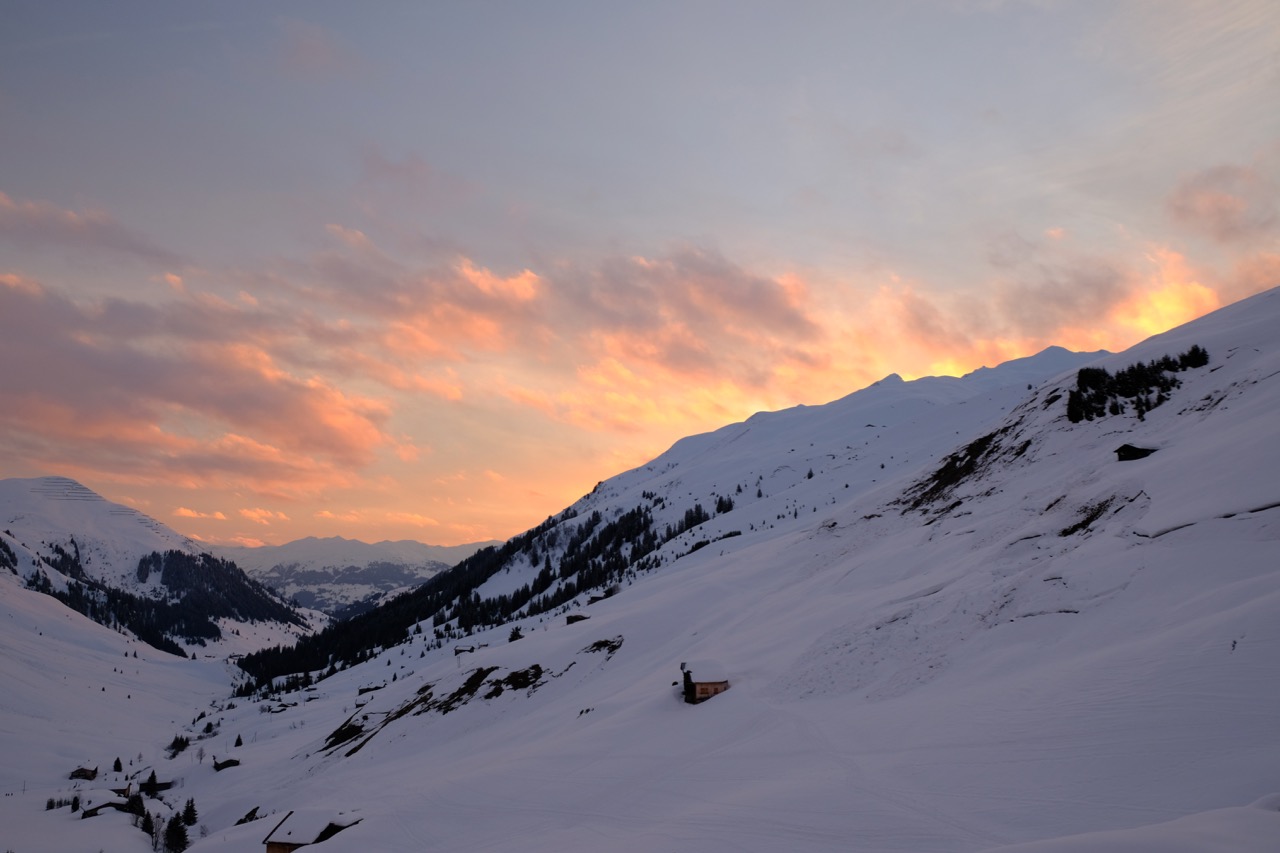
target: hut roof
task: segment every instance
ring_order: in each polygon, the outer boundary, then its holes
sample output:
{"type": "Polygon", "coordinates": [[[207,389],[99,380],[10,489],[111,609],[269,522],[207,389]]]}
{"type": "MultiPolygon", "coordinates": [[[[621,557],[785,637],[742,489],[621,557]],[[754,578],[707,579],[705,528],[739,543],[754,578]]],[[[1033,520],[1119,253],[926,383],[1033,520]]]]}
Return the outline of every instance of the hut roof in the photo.
{"type": "Polygon", "coordinates": [[[263,844],[274,842],[303,845],[317,843],[359,822],[361,818],[354,816],[351,812],[323,809],[301,809],[289,812],[263,840],[263,844]]]}
{"type": "Polygon", "coordinates": [[[702,659],[688,662],[685,667],[691,674],[691,678],[696,682],[721,682],[728,681],[727,671],[718,661],[702,659]]]}

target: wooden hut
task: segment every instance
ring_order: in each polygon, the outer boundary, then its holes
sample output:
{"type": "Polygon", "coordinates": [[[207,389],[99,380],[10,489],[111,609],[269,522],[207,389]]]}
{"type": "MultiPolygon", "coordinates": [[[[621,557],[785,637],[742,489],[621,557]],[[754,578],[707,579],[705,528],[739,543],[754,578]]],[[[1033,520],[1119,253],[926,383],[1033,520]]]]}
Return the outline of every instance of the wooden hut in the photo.
{"type": "Polygon", "coordinates": [[[683,675],[683,693],[686,703],[697,704],[729,689],[730,686],[726,670],[716,661],[700,660],[681,664],[683,675]]]}

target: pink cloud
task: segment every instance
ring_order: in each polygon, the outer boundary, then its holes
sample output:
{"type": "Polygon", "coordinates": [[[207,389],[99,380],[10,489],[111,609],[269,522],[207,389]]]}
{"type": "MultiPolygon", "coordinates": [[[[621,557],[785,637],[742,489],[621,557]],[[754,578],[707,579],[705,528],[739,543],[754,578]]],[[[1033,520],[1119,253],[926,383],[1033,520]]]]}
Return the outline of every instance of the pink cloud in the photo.
{"type": "Polygon", "coordinates": [[[362,69],[363,63],[357,54],[347,47],[335,33],[317,24],[297,19],[283,19],[279,22],[281,34],[280,68],[287,76],[310,80],[323,80],[352,74],[362,69]]]}
{"type": "Polygon", "coordinates": [[[182,262],[176,255],[158,246],[140,234],[120,224],[106,213],[99,211],[70,211],[44,201],[16,200],[0,191],[0,242],[5,240],[27,246],[36,245],[83,250],[106,251],[133,256],[147,261],[173,265],[182,262]]]}
{"type": "Polygon", "coordinates": [[[419,203],[449,202],[455,204],[475,194],[478,189],[467,181],[437,168],[416,152],[410,152],[398,159],[386,155],[377,145],[369,144],[362,150],[361,161],[362,179],[368,189],[376,188],[381,192],[409,198],[419,203]]]}
{"type": "Polygon", "coordinates": [[[281,317],[190,295],[168,304],[146,305],[117,299],[83,305],[15,275],[5,275],[0,290],[0,360],[24,368],[0,372],[0,395],[14,404],[0,411],[0,448],[49,463],[72,459],[89,468],[134,472],[127,476],[203,484],[239,481],[276,492],[304,491],[351,481],[353,471],[372,462],[379,448],[395,446],[385,429],[392,412],[388,401],[354,392],[322,377],[297,374],[273,352],[294,332],[281,317]]]}

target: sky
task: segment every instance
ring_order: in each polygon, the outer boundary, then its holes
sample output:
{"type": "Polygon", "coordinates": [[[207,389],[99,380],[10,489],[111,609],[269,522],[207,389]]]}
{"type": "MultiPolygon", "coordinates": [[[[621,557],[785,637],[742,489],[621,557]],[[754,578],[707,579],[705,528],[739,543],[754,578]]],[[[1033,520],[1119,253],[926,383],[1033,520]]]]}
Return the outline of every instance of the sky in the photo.
{"type": "Polygon", "coordinates": [[[53,3],[0,0],[0,476],[65,475],[207,543],[277,544],[308,535],[455,544],[512,536],[559,511],[604,479],[649,460],[678,439],[770,410],[837,399],[885,376],[955,375],[1055,346],[1116,350],[1280,282],[1280,5],[1268,0],[827,2],[457,3],[53,3]]]}

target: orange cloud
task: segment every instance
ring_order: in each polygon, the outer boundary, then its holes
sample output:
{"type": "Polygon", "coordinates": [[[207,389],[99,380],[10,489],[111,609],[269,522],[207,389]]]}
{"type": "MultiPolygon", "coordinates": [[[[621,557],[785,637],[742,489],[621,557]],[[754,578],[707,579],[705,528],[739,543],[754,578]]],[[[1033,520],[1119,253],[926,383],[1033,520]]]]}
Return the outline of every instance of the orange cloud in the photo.
{"type": "Polygon", "coordinates": [[[221,512],[206,513],[200,512],[184,507],[179,507],[172,512],[174,516],[183,518],[200,519],[225,520],[227,517],[221,512]]]}
{"type": "Polygon", "coordinates": [[[245,508],[239,510],[239,515],[253,522],[264,525],[268,525],[276,521],[289,521],[289,517],[282,512],[259,508],[245,508]]]}
{"type": "Polygon", "coordinates": [[[482,293],[488,296],[525,302],[532,300],[538,296],[540,280],[539,276],[527,269],[516,275],[505,278],[496,275],[487,269],[476,267],[471,260],[464,258],[458,266],[458,271],[462,278],[482,293]]]}
{"type": "Polygon", "coordinates": [[[402,355],[435,359],[444,358],[457,359],[456,351],[434,335],[426,323],[419,324],[405,321],[392,321],[388,326],[383,338],[384,343],[392,352],[402,355]]]}
{"type": "Polygon", "coordinates": [[[1157,269],[1146,285],[1131,297],[1113,308],[1109,318],[1114,324],[1135,330],[1145,337],[1159,333],[1217,309],[1222,305],[1217,293],[1195,280],[1184,256],[1170,249],[1158,249],[1150,256],[1157,269]]]}
{"type": "Polygon", "coordinates": [[[421,455],[420,449],[409,441],[403,440],[396,444],[395,452],[398,458],[403,462],[417,462],[421,455]]]}
{"type": "Polygon", "coordinates": [[[416,513],[404,512],[389,512],[385,517],[387,521],[398,524],[404,524],[416,527],[438,527],[441,523],[433,518],[416,513]]]}
{"type": "Polygon", "coordinates": [[[38,282],[13,274],[0,274],[0,284],[15,291],[19,291],[28,296],[36,297],[42,295],[42,289],[38,282]]]}
{"type": "Polygon", "coordinates": [[[341,513],[337,513],[327,510],[324,510],[314,513],[314,517],[318,519],[349,522],[360,522],[364,517],[357,511],[350,511],[341,513]]]}
{"type": "Polygon", "coordinates": [[[350,229],[338,224],[329,224],[324,227],[328,233],[349,247],[361,251],[371,252],[376,250],[375,246],[365,233],[356,229],[350,229]]]}

